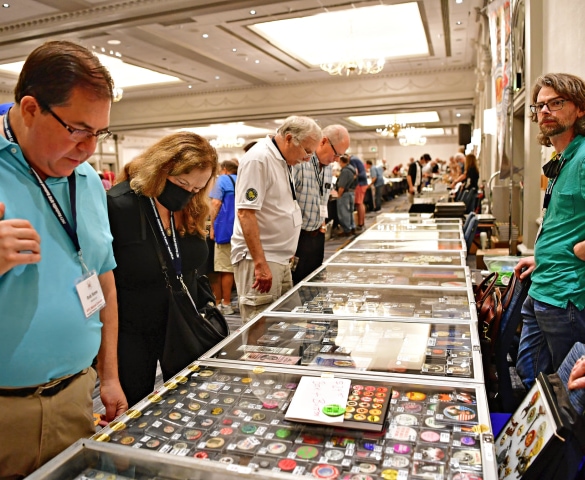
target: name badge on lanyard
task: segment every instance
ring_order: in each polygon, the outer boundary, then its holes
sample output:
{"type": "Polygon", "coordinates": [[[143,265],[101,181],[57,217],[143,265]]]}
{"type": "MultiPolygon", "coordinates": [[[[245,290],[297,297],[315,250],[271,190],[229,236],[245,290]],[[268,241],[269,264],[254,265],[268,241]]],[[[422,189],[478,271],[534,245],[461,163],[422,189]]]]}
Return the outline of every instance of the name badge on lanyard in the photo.
{"type": "Polygon", "coordinates": [[[323,218],[328,218],[328,209],[326,205],[320,205],[320,217],[323,218]]]}
{"type": "Polygon", "coordinates": [[[75,287],[79,296],[86,319],[95,313],[103,308],[106,304],[105,300],[99,279],[95,271],[91,271],[76,281],[75,287]]]}

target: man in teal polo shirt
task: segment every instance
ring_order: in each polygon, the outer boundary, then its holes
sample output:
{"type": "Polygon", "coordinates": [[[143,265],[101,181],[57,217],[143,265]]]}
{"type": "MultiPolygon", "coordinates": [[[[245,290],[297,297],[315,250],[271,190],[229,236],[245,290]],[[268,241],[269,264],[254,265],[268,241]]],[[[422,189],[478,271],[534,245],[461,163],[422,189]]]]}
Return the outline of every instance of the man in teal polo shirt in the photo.
{"type": "Polygon", "coordinates": [[[559,73],[544,75],[538,79],[532,93],[533,103],[530,107],[533,121],[538,123],[541,132],[538,136],[539,144],[555,147],[554,159],[542,168],[549,180],[545,194],[543,223],[535,244],[535,256],[522,259],[515,268],[516,275],[523,279],[531,275],[532,284],[522,310],[524,319],[517,362],[517,371],[526,387],[530,388],[539,372],[551,373],[557,370],[575,342],[585,342],[585,263],[582,249],[585,235],[585,81],[573,75],[559,73]]]}
{"type": "Polygon", "coordinates": [[[80,438],[94,433],[92,394],[95,388],[96,372],[91,366],[95,357],[102,401],[106,408],[106,420],[112,420],[128,407],[118,379],[117,358],[117,313],[116,290],[112,271],[115,266],[104,190],[97,174],[86,161],[94,152],[98,141],[107,138],[113,83],[108,72],[91,52],[66,40],[44,43],[32,52],[25,62],[15,89],[15,104],[0,120],[0,276],[0,478],[19,478],[29,474],[80,438]]]}

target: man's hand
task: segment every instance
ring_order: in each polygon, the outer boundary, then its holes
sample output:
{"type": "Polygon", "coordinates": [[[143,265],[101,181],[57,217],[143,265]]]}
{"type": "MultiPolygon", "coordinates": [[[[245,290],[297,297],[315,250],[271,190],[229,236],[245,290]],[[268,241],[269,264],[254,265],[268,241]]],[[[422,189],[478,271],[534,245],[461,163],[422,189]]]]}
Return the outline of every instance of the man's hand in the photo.
{"type": "Polygon", "coordinates": [[[568,385],[569,390],[580,389],[585,388],[585,357],[580,357],[576,362],[570,374],[568,385]]]}
{"type": "Polygon", "coordinates": [[[100,383],[100,394],[102,402],[106,409],[105,420],[109,423],[128,409],[128,404],[120,384],[119,381],[109,381],[111,382],[100,383]]]}
{"type": "Polygon", "coordinates": [[[574,247],[574,252],[577,257],[581,260],[585,261],[585,241],[584,241],[577,243],[574,247]]]}
{"type": "Polygon", "coordinates": [[[252,288],[257,290],[261,293],[266,293],[270,291],[272,284],[272,274],[267,262],[258,262],[255,266],[254,270],[255,278],[252,288]]]}
{"type": "Polygon", "coordinates": [[[514,268],[514,273],[516,277],[522,280],[530,276],[531,272],[535,269],[536,264],[533,256],[529,257],[525,257],[521,258],[514,268]],[[523,272],[523,268],[526,268],[523,272]]]}
{"type": "Polygon", "coordinates": [[[40,249],[40,237],[29,221],[21,219],[2,220],[5,213],[5,204],[0,202],[0,275],[5,273],[17,265],[37,263],[41,260],[40,249]]]}

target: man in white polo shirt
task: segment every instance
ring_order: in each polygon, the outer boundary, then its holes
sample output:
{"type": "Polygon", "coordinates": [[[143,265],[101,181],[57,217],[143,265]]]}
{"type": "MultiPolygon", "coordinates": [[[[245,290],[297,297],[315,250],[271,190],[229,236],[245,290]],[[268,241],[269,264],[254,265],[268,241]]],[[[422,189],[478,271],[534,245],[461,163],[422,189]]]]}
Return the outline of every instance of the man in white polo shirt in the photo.
{"type": "Polygon", "coordinates": [[[231,261],[234,265],[234,276],[239,299],[241,317],[244,323],[253,318],[275,300],[292,287],[290,261],[295,252],[302,222],[302,215],[297,201],[292,174],[292,166],[310,159],[322,137],[321,129],[311,118],[299,116],[291,116],[285,120],[274,136],[269,135],[251,148],[240,161],[235,199],[237,212],[232,239],[231,261]]]}

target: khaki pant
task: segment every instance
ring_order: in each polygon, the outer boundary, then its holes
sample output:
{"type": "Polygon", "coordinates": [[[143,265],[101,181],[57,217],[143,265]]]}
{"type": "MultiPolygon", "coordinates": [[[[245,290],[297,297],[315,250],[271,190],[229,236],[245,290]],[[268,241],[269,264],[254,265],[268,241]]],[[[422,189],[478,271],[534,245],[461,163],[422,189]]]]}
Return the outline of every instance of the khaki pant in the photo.
{"type": "Polygon", "coordinates": [[[253,318],[264,310],[273,302],[293,287],[292,277],[289,264],[284,265],[273,262],[267,262],[272,274],[272,285],[270,291],[266,293],[260,293],[251,287],[254,282],[254,264],[252,260],[242,260],[234,265],[234,274],[240,309],[240,315],[244,324],[253,318]]]}
{"type": "Polygon", "coordinates": [[[16,478],[30,474],[79,439],[93,435],[95,431],[93,420],[93,403],[92,396],[95,386],[97,374],[91,367],[86,373],[73,380],[66,388],[52,396],[34,396],[22,397],[0,396],[0,477],[16,478]]]}

